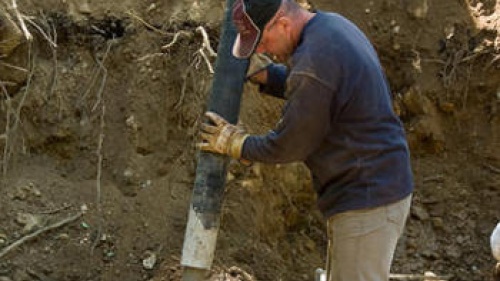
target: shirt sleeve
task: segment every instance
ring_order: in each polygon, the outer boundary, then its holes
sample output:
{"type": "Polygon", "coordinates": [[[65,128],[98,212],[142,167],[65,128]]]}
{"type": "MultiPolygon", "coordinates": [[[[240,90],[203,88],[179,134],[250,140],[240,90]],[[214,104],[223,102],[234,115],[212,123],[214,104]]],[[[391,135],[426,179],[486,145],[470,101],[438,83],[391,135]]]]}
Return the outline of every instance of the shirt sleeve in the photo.
{"type": "Polygon", "coordinates": [[[259,91],[262,93],[279,98],[285,99],[285,95],[287,74],[288,71],[286,66],[281,64],[272,64],[267,67],[267,84],[259,84],[259,91]]]}
{"type": "Polygon", "coordinates": [[[258,136],[249,136],[245,141],[242,152],[242,157],[247,160],[268,163],[285,163],[305,160],[311,153],[317,149],[324,140],[330,129],[331,124],[330,111],[333,91],[311,75],[303,74],[295,74],[292,80],[290,78],[286,95],[290,97],[285,106],[281,119],[275,128],[266,135],[258,136]]]}

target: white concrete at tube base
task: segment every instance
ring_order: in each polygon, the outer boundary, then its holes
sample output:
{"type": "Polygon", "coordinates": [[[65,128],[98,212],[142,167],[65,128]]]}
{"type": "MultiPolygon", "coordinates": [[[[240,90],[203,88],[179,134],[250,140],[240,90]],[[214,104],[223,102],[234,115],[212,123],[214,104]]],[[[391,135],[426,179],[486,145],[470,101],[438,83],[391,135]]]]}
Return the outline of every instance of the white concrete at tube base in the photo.
{"type": "Polygon", "coordinates": [[[319,268],[317,270],[316,268],[315,277],[315,281],[327,281],[326,270],[319,268]]]}
{"type": "Polygon", "coordinates": [[[493,255],[498,262],[500,262],[500,222],[499,222],[493,232],[490,239],[491,246],[491,250],[493,255]]]}
{"type": "Polygon", "coordinates": [[[218,226],[210,229],[205,229],[196,214],[191,205],[189,213],[188,223],[183,247],[181,265],[199,269],[205,269],[207,270],[211,268],[214,257],[215,250],[218,231],[218,226]]]}

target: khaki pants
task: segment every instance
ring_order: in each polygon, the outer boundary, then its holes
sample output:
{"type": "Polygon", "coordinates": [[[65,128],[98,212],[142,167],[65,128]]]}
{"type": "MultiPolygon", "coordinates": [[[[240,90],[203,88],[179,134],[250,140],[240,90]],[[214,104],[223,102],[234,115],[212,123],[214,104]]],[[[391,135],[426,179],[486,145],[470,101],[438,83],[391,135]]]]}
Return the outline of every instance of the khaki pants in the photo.
{"type": "Polygon", "coordinates": [[[389,205],[371,209],[351,211],[335,215],[328,219],[328,235],[329,239],[327,263],[328,281],[389,281],[390,268],[397,242],[402,233],[410,209],[411,195],[400,201],[389,205]]]}

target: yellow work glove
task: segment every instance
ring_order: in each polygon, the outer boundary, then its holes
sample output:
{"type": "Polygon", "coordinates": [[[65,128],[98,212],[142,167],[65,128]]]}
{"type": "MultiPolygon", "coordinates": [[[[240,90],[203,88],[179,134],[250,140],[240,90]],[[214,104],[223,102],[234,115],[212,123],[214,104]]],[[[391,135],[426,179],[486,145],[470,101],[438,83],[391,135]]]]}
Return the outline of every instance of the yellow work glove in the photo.
{"type": "Polygon", "coordinates": [[[200,135],[201,141],[196,145],[200,150],[205,151],[228,155],[233,158],[240,160],[243,143],[248,136],[241,128],[235,125],[231,124],[219,115],[213,112],[206,112],[205,115],[214,124],[202,123],[200,135]]]}
{"type": "Polygon", "coordinates": [[[246,75],[246,80],[248,80],[255,83],[258,82],[252,79],[253,76],[266,69],[269,65],[273,63],[273,62],[267,55],[260,53],[254,53],[250,58],[249,66],[246,75]]]}

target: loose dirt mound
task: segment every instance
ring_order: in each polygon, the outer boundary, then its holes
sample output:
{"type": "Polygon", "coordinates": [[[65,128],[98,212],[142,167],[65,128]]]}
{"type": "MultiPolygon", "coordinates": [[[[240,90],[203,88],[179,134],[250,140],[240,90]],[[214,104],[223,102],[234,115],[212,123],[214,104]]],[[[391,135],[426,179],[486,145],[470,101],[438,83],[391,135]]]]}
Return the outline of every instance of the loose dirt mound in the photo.
{"type": "MultiPolygon", "coordinates": [[[[0,203],[0,280],[180,280],[181,270],[179,263],[196,163],[193,143],[212,79],[210,69],[215,59],[203,44],[205,31],[212,48],[217,48],[224,3],[219,1],[145,1],[127,0],[115,3],[96,0],[18,1],[16,10],[8,3],[3,4],[11,20],[1,19],[0,32],[9,24],[19,28],[7,38],[20,39],[17,48],[0,47],[1,117],[2,179],[0,203]],[[32,43],[27,43],[16,11],[33,37],[32,43]]],[[[429,270],[441,275],[453,275],[452,280],[489,280],[493,264],[488,242],[490,232],[500,219],[500,22],[500,3],[496,1],[415,0],[327,1],[311,1],[311,7],[339,12],[356,22],[367,34],[377,48],[394,92],[394,105],[406,125],[413,156],[416,190],[411,217],[396,254],[393,272],[419,274],[429,270]]],[[[213,279],[235,264],[260,280],[313,280],[314,268],[323,266],[326,238],[322,217],[316,209],[308,173],[303,165],[255,165],[249,169],[232,162],[228,179],[222,226],[219,234],[213,279]]],[[[260,96],[251,85],[246,85],[240,121],[253,133],[265,132],[278,120],[281,103],[271,98],[260,96]]]]}

